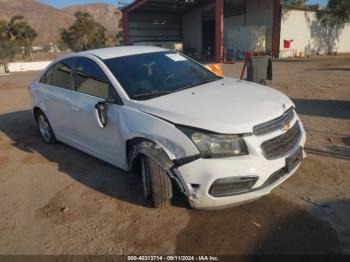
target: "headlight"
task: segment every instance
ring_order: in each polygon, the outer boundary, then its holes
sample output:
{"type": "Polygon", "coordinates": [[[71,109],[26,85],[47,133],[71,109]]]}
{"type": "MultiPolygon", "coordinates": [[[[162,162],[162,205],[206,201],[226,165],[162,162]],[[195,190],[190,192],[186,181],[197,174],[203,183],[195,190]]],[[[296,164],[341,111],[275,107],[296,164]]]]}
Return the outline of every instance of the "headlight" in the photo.
{"type": "Polygon", "coordinates": [[[206,158],[215,157],[222,157],[243,155],[249,154],[247,148],[243,138],[239,135],[231,135],[210,133],[206,133],[202,131],[197,130],[186,127],[178,127],[181,131],[185,133],[193,142],[199,150],[201,155],[206,158]]]}

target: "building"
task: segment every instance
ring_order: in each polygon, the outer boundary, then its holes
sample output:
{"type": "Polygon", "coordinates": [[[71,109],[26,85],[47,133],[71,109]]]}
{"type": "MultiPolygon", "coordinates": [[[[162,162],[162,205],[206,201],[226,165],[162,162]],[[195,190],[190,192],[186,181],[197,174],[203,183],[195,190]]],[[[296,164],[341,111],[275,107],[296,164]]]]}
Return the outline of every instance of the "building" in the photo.
{"type": "Polygon", "coordinates": [[[331,52],[350,52],[350,25],[340,25],[337,29],[324,27],[318,20],[315,10],[300,8],[290,8],[281,6],[280,0],[136,0],[123,9],[123,21],[124,43],[130,45],[147,44],[182,49],[186,52],[194,52],[205,56],[212,53],[216,61],[222,62],[228,54],[233,53],[237,56],[246,51],[268,51],[275,57],[297,55],[304,55],[331,52]]]}
{"type": "Polygon", "coordinates": [[[325,25],[320,22],[317,16],[318,10],[314,10],[299,8],[294,8],[290,7],[288,8],[283,8],[281,12],[280,31],[280,36],[279,34],[280,41],[279,56],[281,57],[290,56],[294,54],[312,55],[328,53],[350,53],[350,23],[345,24],[337,23],[330,25],[325,25]],[[286,41],[292,41],[290,48],[285,48],[284,43],[286,41]]]}

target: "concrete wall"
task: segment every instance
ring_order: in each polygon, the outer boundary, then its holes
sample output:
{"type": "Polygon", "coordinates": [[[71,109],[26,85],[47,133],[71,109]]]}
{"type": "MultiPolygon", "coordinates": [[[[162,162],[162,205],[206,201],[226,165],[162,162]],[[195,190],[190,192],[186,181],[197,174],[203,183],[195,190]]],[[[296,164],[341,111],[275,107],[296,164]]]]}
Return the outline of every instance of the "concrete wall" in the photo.
{"type": "Polygon", "coordinates": [[[201,10],[200,8],[184,15],[183,18],[182,22],[183,28],[182,27],[183,44],[184,48],[194,48],[198,51],[202,51],[202,25],[201,10]]]}
{"type": "Polygon", "coordinates": [[[280,56],[291,56],[293,52],[283,48],[284,40],[294,40],[291,44],[291,49],[296,51],[298,55],[301,51],[306,55],[311,55],[319,53],[336,52],[342,53],[345,52],[350,52],[350,24],[334,26],[332,27],[323,26],[317,18],[315,11],[310,11],[289,9],[285,9],[282,11],[281,26],[280,49],[280,56]]]}
{"type": "Polygon", "coordinates": [[[5,66],[4,64],[0,63],[0,74],[5,74],[6,73],[5,66]]]}
{"type": "Polygon", "coordinates": [[[266,51],[266,26],[243,26],[241,27],[227,28],[225,40],[224,47],[228,49],[236,49],[241,52],[252,51],[266,51]]]}
{"type": "Polygon", "coordinates": [[[227,17],[224,20],[224,41],[227,40],[226,36],[230,28],[245,26],[262,26],[266,28],[265,46],[267,50],[272,51],[272,38],[273,16],[273,0],[247,0],[246,10],[246,14],[237,16],[227,17]]]}
{"type": "Polygon", "coordinates": [[[40,62],[25,62],[9,63],[8,66],[10,72],[14,72],[29,71],[42,70],[46,68],[52,61],[44,61],[40,62]]]}
{"type": "Polygon", "coordinates": [[[273,16],[273,0],[248,0],[247,2],[246,25],[249,26],[265,26],[266,28],[266,49],[270,51],[272,50],[272,38],[273,16]]]}
{"type": "Polygon", "coordinates": [[[224,29],[232,27],[244,26],[245,24],[245,19],[244,15],[240,15],[236,16],[228,17],[224,18],[224,29]]]}

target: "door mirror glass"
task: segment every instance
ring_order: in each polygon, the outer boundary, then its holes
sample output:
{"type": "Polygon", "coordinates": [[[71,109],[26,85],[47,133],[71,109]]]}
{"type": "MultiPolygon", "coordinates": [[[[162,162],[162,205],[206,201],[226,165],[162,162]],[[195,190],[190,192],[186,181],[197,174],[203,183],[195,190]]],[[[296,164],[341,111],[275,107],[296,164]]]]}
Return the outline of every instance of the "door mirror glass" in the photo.
{"type": "Polygon", "coordinates": [[[98,102],[95,106],[95,111],[98,124],[101,128],[104,128],[107,124],[108,121],[107,116],[107,103],[103,101],[102,102],[98,102]]]}

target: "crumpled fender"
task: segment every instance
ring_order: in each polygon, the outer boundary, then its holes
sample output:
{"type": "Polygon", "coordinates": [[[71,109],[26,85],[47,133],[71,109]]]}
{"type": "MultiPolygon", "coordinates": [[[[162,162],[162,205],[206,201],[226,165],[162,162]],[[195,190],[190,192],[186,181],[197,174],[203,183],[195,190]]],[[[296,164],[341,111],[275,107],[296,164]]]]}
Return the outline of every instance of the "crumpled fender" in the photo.
{"type": "Polygon", "coordinates": [[[168,171],[172,168],[174,164],[170,159],[165,151],[158,145],[150,141],[143,139],[133,139],[133,140],[129,142],[129,146],[133,147],[131,148],[133,149],[129,151],[129,155],[128,157],[129,161],[129,166],[130,168],[132,164],[135,159],[139,154],[143,154],[149,157],[155,161],[161,168],[167,171],[168,171]]]}
{"type": "Polygon", "coordinates": [[[191,194],[186,184],[181,175],[177,172],[176,165],[168,156],[166,152],[162,148],[162,147],[158,145],[151,141],[140,138],[137,138],[130,141],[128,145],[132,147],[132,150],[129,150],[128,163],[130,169],[135,159],[139,154],[143,154],[155,161],[161,168],[165,170],[170,177],[176,182],[181,192],[183,192],[187,197],[191,194]]]}

